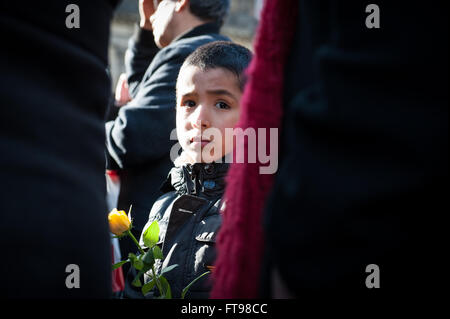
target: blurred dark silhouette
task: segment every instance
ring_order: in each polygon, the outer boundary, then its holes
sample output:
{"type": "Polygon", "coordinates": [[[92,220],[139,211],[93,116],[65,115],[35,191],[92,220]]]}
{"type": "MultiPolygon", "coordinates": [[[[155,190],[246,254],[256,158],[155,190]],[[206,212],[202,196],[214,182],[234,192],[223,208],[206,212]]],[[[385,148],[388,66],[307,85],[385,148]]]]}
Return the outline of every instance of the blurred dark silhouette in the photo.
{"type": "Polygon", "coordinates": [[[98,0],[56,1],[40,2],[2,1],[0,5],[0,24],[2,43],[0,55],[2,115],[0,122],[0,188],[1,204],[0,241],[1,263],[0,296],[10,298],[108,298],[111,294],[111,254],[105,197],[104,118],[111,87],[107,69],[107,49],[111,16],[117,0],[98,0]],[[67,6],[73,2],[80,8],[80,28],[66,28],[67,6]],[[80,272],[79,288],[67,288],[65,279],[74,272],[66,272],[66,267],[71,264],[78,265],[80,272]]]}

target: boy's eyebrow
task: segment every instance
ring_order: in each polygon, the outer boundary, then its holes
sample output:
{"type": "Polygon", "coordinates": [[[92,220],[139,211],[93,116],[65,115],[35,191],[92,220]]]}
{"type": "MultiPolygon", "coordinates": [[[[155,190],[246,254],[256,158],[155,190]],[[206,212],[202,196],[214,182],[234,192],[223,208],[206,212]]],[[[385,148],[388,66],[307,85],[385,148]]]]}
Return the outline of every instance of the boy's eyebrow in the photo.
{"type": "Polygon", "coordinates": [[[185,97],[197,95],[195,92],[185,92],[187,93],[183,93],[179,96],[185,97]]]}
{"type": "Polygon", "coordinates": [[[230,97],[237,101],[237,98],[230,92],[224,89],[218,89],[216,90],[208,90],[207,93],[210,94],[221,95],[225,95],[230,97]]]}

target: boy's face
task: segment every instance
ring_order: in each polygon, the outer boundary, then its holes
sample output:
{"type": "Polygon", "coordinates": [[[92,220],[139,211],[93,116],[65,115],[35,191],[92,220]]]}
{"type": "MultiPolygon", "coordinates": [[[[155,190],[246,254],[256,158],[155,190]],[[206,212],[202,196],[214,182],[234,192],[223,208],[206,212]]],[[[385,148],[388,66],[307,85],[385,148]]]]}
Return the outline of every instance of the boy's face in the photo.
{"type": "Polygon", "coordinates": [[[235,74],[223,68],[214,68],[203,71],[195,66],[188,65],[182,67],[177,83],[177,109],[176,116],[177,134],[180,145],[193,162],[210,162],[218,160],[233,150],[233,140],[231,130],[227,130],[227,138],[225,128],[234,128],[240,117],[240,101],[242,93],[238,84],[238,80],[235,74]]]}

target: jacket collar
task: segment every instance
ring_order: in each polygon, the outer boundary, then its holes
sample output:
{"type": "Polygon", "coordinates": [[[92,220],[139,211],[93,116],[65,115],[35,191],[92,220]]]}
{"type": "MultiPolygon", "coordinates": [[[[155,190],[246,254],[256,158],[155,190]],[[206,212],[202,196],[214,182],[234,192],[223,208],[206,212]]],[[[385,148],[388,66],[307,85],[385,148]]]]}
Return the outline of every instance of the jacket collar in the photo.
{"type": "Polygon", "coordinates": [[[229,163],[194,163],[172,168],[165,183],[162,185],[161,190],[166,192],[175,190],[178,194],[182,195],[186,194],[195,195],[209,199],[222,196],[225,188],[225,177],[229,167],[229,163]]]}
{"type": "Polygon", "coordinates": [[[189,30],[181,34],[174,39],[172,43],[182,39],[198,36],[208,34],[219,34],[220,30],[220,26],[216,23],[206,23],[201,25],[200,25],[189,30]]]}

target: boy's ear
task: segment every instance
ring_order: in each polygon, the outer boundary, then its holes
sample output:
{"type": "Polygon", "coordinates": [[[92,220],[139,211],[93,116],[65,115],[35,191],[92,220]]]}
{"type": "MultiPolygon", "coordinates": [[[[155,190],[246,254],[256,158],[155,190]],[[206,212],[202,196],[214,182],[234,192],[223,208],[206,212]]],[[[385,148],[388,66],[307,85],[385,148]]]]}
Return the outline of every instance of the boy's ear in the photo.
{"type": "Polygon", "coordinates": [[[188,8],[189,0],[179,0],[176,2],[175,11],[178,12],[179,12],[183,10],[188,8]]]}

